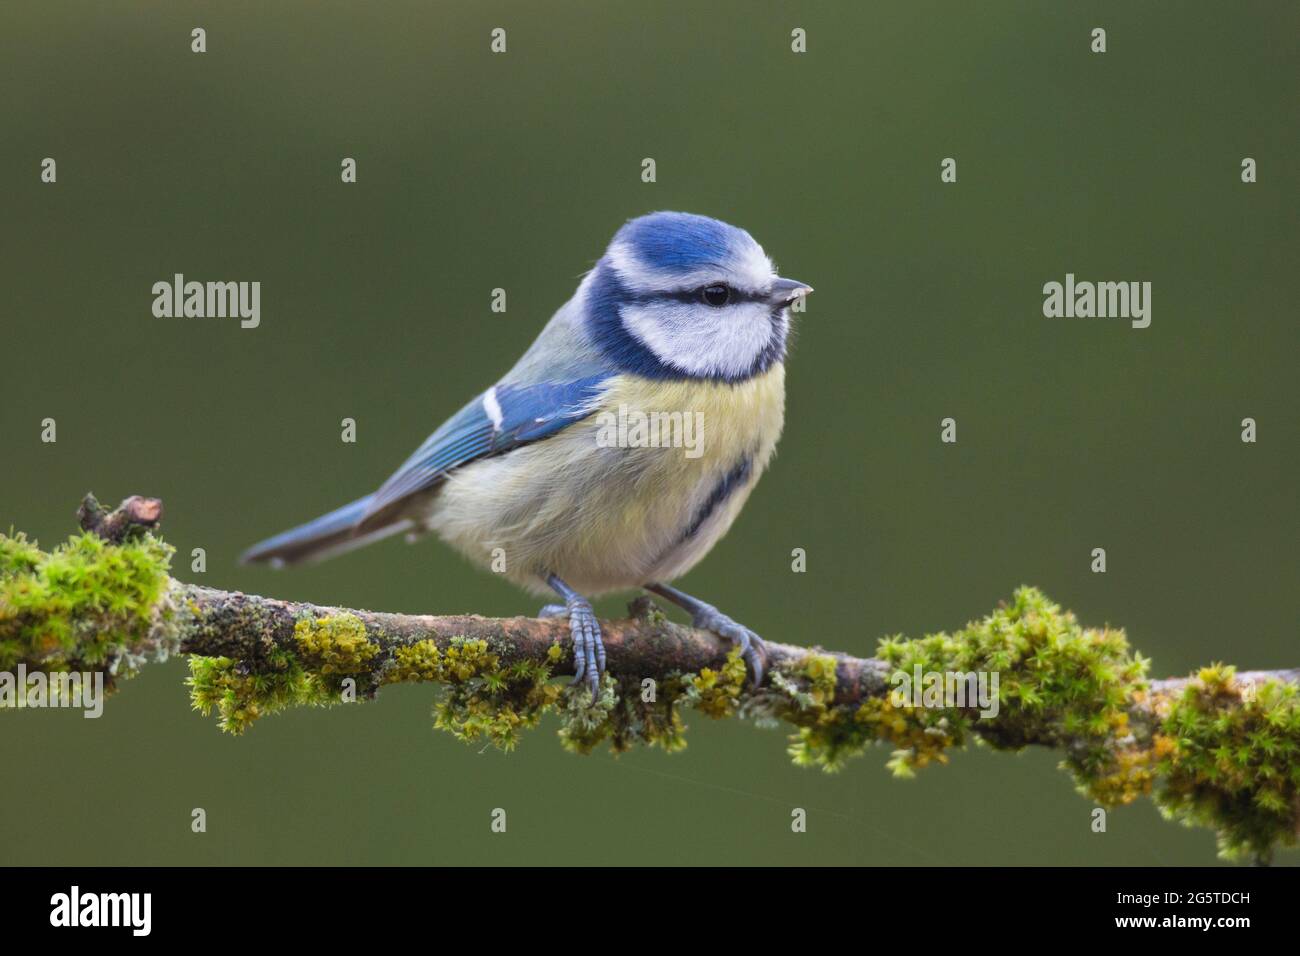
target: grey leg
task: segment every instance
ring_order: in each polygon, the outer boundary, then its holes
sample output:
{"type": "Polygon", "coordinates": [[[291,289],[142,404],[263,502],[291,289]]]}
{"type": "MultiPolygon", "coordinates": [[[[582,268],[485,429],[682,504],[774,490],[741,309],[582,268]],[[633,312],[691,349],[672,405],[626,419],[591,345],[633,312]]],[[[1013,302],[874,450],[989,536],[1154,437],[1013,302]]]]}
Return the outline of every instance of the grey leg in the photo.
{"type": "Polygon", "coordinates": [[[691,614],[693,626],[713,632],[736,643],[740,648],[742,657],[751,668],[755,687],[762,685],[766,655],[764,642],[756,633],[736,622],[713,606],[672,587],[661,584],[646,584],[645,589],[665,598],[691,614]]]}
{"type": "Polygon", "coordinates": [[[591,691],[593,703],[599,695],[600,681],[606,667],[606,655],[598,622],[589,601],[570,588],[563,580],[553,574],[548,576],[547,583],[565,602],[564,606],[548,605],[542,609],[542,616],[568,615],[574,644],[575,672],[574,685],[585,682],[591,691]]]}

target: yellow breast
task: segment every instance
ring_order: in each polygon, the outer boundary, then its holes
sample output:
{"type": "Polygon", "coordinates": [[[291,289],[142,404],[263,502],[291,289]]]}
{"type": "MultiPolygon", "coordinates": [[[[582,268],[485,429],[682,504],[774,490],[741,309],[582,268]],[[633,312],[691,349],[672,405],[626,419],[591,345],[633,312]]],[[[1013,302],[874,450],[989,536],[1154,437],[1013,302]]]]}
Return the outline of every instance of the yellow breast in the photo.
{"type": "Polygon", "coordinates": [[[507,577],[540,591],[539,573],[554,572],[582,593],[596,594],[674,578],[692,567],[728,529],[772,455],[784,421],[784,368],[779,364],[762,375],[738,384],[656,381],[631,375],[612,379],[597,409],[587,418],[542,441],[466,467],[449,478],[430,522],[444,538],[481,563],[489,564],[497,548],[504,555],[507,577]]]}
{"type": "MultiPolygon", "coordinates": [[[[593,416],[597,425],[629,422],[620,437],[633,442],[639,438],[631,426],[638,423],[657,420],[659,445],[678,448],[685,454],[656,456],[664,460],[653,463],[656,468],[697,472],[703,467],[729,464],[741,454],[770,455],[784,425],[784,367],[778,364],[764,375],[736,384],[687,381],[662,382],[634,376],[621,376],[613,380],[602,401],[600,410],[593,416]]],[[[655,429],[649,429],[651,439],[655,429]]]]}

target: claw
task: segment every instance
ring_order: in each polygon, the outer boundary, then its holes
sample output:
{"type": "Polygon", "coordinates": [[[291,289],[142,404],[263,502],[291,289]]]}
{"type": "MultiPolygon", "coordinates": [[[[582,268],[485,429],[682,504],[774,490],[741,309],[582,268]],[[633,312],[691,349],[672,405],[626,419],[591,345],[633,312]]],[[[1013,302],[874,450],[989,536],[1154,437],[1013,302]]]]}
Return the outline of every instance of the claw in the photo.
{"type": "Polygon", "coordinates": [[[593,705],[598,699],[601,679],[606,667],[606,654],[601,635],[599,624],[590,603],[552,573],[546,581],[565,601],[564,606],[548,605],[542,609],[541,616],[568,615],[574,648],[575,676],[570,687],[585,683],[591,692],[593,705]]]}
{"type": "Polygon", "coordinates": [[[646,589],[666,598],[692,615],[693,625],[697,628],[711,631],[736,643],[743,658],[753,673],[754,688],[761,686],[765,673],[765,664],[767,656],[766,646],[758,635],[719,611],[715,607],[661,582],[645,584],[646,589]]]}
{"type": "Polygon", "coordinates": [[[571,631],[574,640],[575,676],[571,686],[585,683],[591,691],[593,704],[598,697],[601,676],[605,670],[606,656],[597,619],[589,603],[583,598],[572,598],[568,603],[571,631]]]}
{"type": "Polygon", "coordinates": [[[570,686],[576,685],[582,681],[586,671],[585,638],[579,615],[575,608],[570,608],[570,627],[574,648],[575,676],[570,686]]]}
{"type": "Polygon", "coordinates": [[[693,617],[693,625],[698,628],[711,631],[734,642],[738,647],[753,676],[753,687],[761,686],[765,673],[766,647],[761,638],[754,632],[740,624],[710,605],[704,605],[697,610],[693,617]]]}

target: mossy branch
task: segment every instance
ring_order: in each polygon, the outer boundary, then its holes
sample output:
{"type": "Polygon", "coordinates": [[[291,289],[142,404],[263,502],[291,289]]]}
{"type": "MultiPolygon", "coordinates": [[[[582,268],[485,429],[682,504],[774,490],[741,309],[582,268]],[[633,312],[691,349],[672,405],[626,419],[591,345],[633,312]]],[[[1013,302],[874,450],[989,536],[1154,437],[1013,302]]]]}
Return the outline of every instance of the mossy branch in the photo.
{"type": "Polygon", "coordinates": [[[564,620],[383,613],[291,602],[186,584],[169,576],[170,549],[156,534],[162,510],[156,499],[131,498],[109,513],[88,495],[79,514],[84,531],[47,554],[20,534],[0,535],[0,671],[100,672],[110,688],[150,658],[189,653],[192,702],[203,713],[217,712],[223,729],[240,734],[259,717],[296,705],[328,705],[372,698],[387,683],[434,681],[447,685],[434,724],[467,741],[488,740],[507,751],[550,710],[558,714],[564,746],[585,753],[605,741],[617,752],[639,743],[675,750],[685,746],[682,709],[794,726],[789,750],[797,763],[835,770],[874,743],[889,743],[893,773],[907,777],[972,739],[1002,750],[1038,745],[1059,749],[1081,793],[1108,807],[1151,793],[1166,816],[1216,830],[1223,855],[1266,859],[1276,846],[1295,846],[1300,823],[1300,669],[1241,673],[1216,664],[1187,677],[1150,680],[1147,660],[1131,651],[1122,630],[1084,627],[1035,589],[1022,588],[990,615],[952,633],[883,639],[872,659],[768,641],[768,671],[762,687],[748,686],[744,662],[714,634],[671,623],[644,597],[633,603],[627,619],[602,621],[609,669],[598,696],[552,679],[573,672],[572,642],[564,620]],[[992,693],[975,700],[976,685],[992,693]]]}

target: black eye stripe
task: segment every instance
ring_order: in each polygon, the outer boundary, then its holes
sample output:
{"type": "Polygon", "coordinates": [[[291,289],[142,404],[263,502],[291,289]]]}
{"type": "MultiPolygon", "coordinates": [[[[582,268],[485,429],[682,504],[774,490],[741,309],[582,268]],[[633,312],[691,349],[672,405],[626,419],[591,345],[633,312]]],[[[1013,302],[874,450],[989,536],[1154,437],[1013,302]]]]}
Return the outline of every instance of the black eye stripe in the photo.
{"type": "MultiPolygon", "coordinates": [[[[641,297],[643,301],[674,301],[692,304],[701,304],[701,292],[706,286],[691,289],[660,292],[648,294],[641,297]]],[[[732,286],[730,290],[730,299],[727,305],[732,305],[744,303],[767,303],[770,299],[766,294],[741,290],[732,286]]]]}

